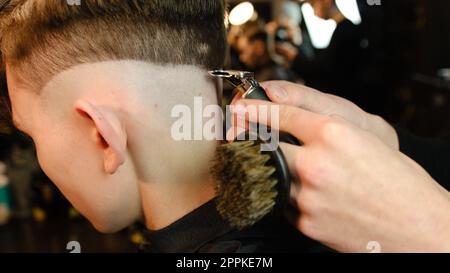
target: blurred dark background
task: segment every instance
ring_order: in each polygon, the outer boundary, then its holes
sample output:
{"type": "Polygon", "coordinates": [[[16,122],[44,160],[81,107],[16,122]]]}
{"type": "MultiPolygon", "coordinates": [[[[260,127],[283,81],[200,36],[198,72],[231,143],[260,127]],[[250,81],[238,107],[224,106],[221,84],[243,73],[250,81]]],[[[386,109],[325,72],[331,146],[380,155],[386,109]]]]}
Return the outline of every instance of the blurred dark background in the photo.
{"type": "MultiPolygon", "coordinates": [[[[302,33],[302,44],[296,47],[301,48],[303,59],[295,64],[283,62],[276,66],[287,67],[288,72],[281,76],[278,72],[263,76],[261,80],[276,79],[286,79],[299,81],[323,91],[347,97],[368,111],[382,116],[394,124],[408,129],[412,132],[424,136],[438,136],[449,133],[450,127],[448,103],[450,86],[447,70],[450,66],[450,1],[442,0],[398,0],[394,1],[360,0],[343,0],[335,2],[356,2],[361,16],[361,23],[353,28],[346,25],[345,30],[338,30],[345,22],[339,23],[329,48],[315,48],[311,41],[311,32],[306,25],[306,17],[303,12],[298,31],[302,33]],[[333,71],[326,71],[330,66],[333,71]],[[331,55],[328,51],[335,51],[331,55]],[[338,82],[330,84],[326,82],[338,82]]],[[[292,2],[300,6],[322,1],[317,1],[287,1],[252,1],[258,18],[239,26],[231,26],[232,31],[236,28],[245,29],[237,32],[242,36],[251,36],[256,30],[247,29],[260,28],[267,33],[274,21],[283,21],[287,13],[294,13],[292,2]],[[282,12],[285,4],[289,12],[282,12]]],[[[244,54],[235,38],[231,38],[232,52],[230,68],[260,70],[247,64],[238,57],[244,54]]],[[[232,8],[243,1],[231,1],[232,8]]],[[[276,41],[283,40],[275,37],[276,41]]]]}
{"type": "MultiPolygon", "coordinates": [[[[340,0],[336,14],[335,0],[295,1],[265,1],[261,0],[241,5],[243,1],[230,1],[229,32],[230,53],[227,68],[252,70],[259,80],[288,80],[306,84],[326,92],[333,93],[350,99],[369,112],[380,115],[395,125],[422,136],[435,137],[450,134],[450,41],[450,0],[340,0]],[[326,19],[336,19],[335,29],[332,23],[311,16],[312,10],[326,19]]],[[[85,219],[76,212],[40,170],[35,158],[33,145],[25,138],[18,134],[0,135],[0,252],[70,252],[65,248],[69,241],[79,241],[83,252],[132,252],[142,240],[138,225],[114,235],[98,234],[85,219]]],[[[224,96],[229,99],[233,96],[229,89],[224,96]]]]}

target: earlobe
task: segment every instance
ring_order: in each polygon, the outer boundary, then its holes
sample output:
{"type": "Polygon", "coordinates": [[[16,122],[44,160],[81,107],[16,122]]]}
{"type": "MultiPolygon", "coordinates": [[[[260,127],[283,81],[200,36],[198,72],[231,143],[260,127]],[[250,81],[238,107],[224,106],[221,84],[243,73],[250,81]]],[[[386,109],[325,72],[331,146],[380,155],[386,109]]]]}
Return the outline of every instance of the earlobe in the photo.
{"type": "Polygon", "coordinates": [[[99,145],[103,149],[104,163],[104,169],[107,174],[114,174],[125,161],[126,145],[126,133],[121,128],[119,119],[114,115],[84,100],[78,100],[75,104],[75,110],[93,122],[99,135],[103,139],[99,145]]]}

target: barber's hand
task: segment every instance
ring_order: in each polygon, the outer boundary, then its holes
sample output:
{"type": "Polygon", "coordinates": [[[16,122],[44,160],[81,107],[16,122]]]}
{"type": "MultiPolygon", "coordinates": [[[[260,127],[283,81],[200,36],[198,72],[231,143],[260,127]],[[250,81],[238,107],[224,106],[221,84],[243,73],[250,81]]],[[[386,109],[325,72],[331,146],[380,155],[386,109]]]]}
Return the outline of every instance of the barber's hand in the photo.
{"type": "Polygon", "coordinates": [[[289,105],[302,108],[311,112],[326,116],[339,116],[358,127],[372,133],[381,139],[385,144],[394,149],[399,150],[399,143],[397,134],[393,127],[380,117],[366,112],[350,101],[334,95],[323,93],[314,89],[305,86],[284,81],[270,81],[262,84],[271,100],[275,103],[289,105]]]}
{"type": "Polygon", "coordinates": [[[304,142],[304,146],[282,145],[283,149],[290,166],[291,172],[296,181],[292,186],[291,203],[295,209],[289,213],[290,220],[304,234],[338,251],[365,252],[374,244],[379,245],[382,252],[403,251],[450,251],[450,194],[438,184],[416,163],[392,147],[392,141],[376,129],[378,125],[370,125],[373,118],[349,102],[304,88],[296,94],[295,86],[284,83],[266,83],[264,87],[270,90],[273,97],[275,88],[283,87],[287,94],[279,97],[277,101],[293,104],[307,109],[286,105],[280,105],[279,118],[279,125],[270,124],[271,116],[266,120],[260,120],[247,109],[254,106],[273,106],[273,103],[254,100],[236,100],[233,111],[243,119],[266,124],[288,133],[304,142]]]}

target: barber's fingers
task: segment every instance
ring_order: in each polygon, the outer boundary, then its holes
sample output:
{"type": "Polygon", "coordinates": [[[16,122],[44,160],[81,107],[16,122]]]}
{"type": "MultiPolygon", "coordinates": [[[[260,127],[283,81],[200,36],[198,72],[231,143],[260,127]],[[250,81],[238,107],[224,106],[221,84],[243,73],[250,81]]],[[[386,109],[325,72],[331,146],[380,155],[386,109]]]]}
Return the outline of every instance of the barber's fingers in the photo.
{"type": "MultiPolygon", "coordinates": [[[[275,103],[296,106],[312,112],[325,115],[334,114],[342,114],[346,107],[353,108],[359,108],[351,102],[347,100],[331,94],[324,93],[315,89],[303,85],[285,81],[269,81],[261,83],[271,101],[275,103]]],[[[234,104],[242,98],[242,94],[238,92],[232,100],[231,104],[234,104]]]]}
{"type": "Polygon", "coordinates": [[[239,100],[231,109],[239,120],[244,120],[265,125],[277,130],[288,133],[305,143],[307,143],[314,139],[316,132],[323,123],[328,117],[324,116],[299,108],[287,105],[277,105],[269,102],[258,100],[239,100]]]}
{"type": "MultiPolygon", "coordinates": [[[[333,95],[324,93],[306,86],[286,81],[267,81],[260,84],[265,90],[272,102],[300,107],[315,112],[323,110],[323,106],[328,106],[333,103],[333,99],[329,97],[333,95]]],[[[242,98],[242,93],[238,92],[233,98],[231,103],[232,105],[242,98]]],[[[284,51],[289,50],[285,47],[281,46],[279,49],[284,51]]]]}
{"type": "Polygon", "coordinates": [[[324,93],[306,86],[285,81],[269,81],[261,83],[262,87],[266,90],[267,94],[272,101],[277,103],[290,105],[298,107],[317,113],[326,115],[334,110],[338,110],[338,104],[349,103],[348,101],[332,95],[324,93]]]}

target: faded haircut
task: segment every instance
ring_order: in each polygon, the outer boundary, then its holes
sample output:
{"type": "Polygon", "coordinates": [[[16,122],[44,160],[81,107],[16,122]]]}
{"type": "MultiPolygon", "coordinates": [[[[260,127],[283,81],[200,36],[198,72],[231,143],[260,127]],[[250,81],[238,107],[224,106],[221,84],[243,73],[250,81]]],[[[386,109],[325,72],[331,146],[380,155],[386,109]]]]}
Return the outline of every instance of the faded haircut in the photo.
{"type": "Polygon", "coordinates": [[[225,0],[80,0],[81,5],[70,4],[78,1],[56,0],[9,0],[0,13],[0,47],[2,55],[2,67],[6,64],[14,68],[20,82],[30,86],[35,90],[40,90],[50,78],[62,71],[79,64],[115,60],[132,60],[145,61],[157,64],[194,65],[207,69],[219,68],[223,66],[226,53],[226,33],[224,21],[226,6],[225,0]]]}

